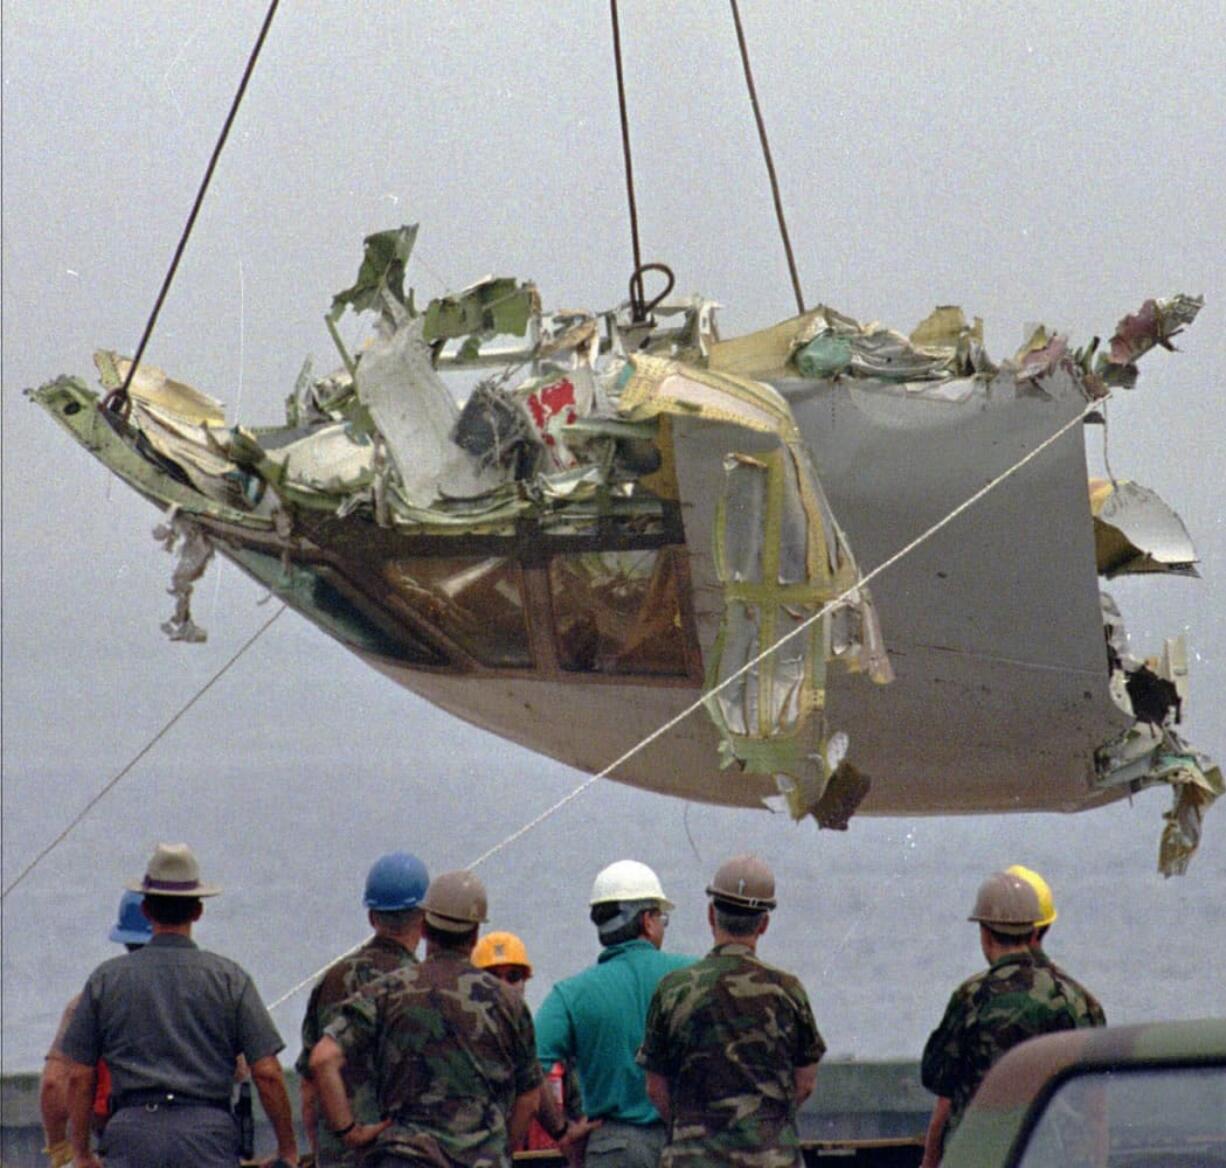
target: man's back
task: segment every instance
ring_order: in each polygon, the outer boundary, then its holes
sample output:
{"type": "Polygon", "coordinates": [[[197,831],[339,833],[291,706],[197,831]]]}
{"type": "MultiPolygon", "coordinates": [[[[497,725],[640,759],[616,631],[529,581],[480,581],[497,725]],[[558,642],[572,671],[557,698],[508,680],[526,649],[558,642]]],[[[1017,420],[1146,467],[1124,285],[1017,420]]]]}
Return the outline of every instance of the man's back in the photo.
{"type": "Polygon", "coordinates": [[[503,1163],[506,1157],[508,1117],[517,1096],[535,1088],[540,1081],[531,1018],[523,1002],[496,978],[476,968],[463,955],[444,952],[373,982],[342,1006],[326,1032],[350,1058],[373,1059],[378,1073],[381,1109],[393,1122],[374,1145],[378,1150],[418,1163],[503,1163]]]}
{"type": "Polygon", "coordinates": [[[102,963],[89,978],[62,1042],[63,1053],[78,1063],[92,1064],[105,1057],[117,1099],[132,1091],[160,1090],[208,1100],[229,1100],[237,1055],[242,1053],[250,1064],[281,1049],[282,1043],[248,975],[234,961],[200,949],[188,937],[171,934],[159,934],[140,951],[102,963]]]}
{"type": "MultiPolygon", "coordinates": [[[[302,1028],[302,1050],[295,1065],[301,1077],[308,1078],[310,1051],[322,1035],[326,1026],[335,1018],[342,1003],[380,977],[416,963],[416,956],[393,938],[375,935],[355,952],[342,957],[327,970],[312,990],[304,1016],[302,1028]]],[[[341,1072],[350,1096],[355,1116],[361,1123],[376,1122],[380,1117],[376,1088],[369,1060],[348,1061],[341,1072]]],[[[356,1162],[356,1157],[347,1156],[342,1143],[322,1125],[317,1137],[320,1162],[356,1162]]]]}
{"type": "Polygon", "coordinates": [[[928,1039],[920,1066],[924,1087],[951,1101],[950,1128],[951,1132],[989,1068],[1009,1049],[1038,1034],[1092,1025],[1077,993],[1050,964],[1039,963],[1030,952],[1011,952],[997,959],[986,970],[970,978],[954,991],[940,1025],[928,1039]]]}
{"type": "Polygon", "coordinates": [[[547,1067],[558,1061],[574,1063],[580,1080],[586,1114],[594,1117],[612,1116],[633,1123],[652,1123],[659,1118],[647,1098],[642,1071],[635,1060],[652,996],[662,976],[693,963],[693,958],[663,952],[641,938],[603,948],[596,965],[555,984],[537,1014],[537,1047],[540,1060],[547,1067]]]}
{"type": "Polygon", "coordinates": [[[1078,1026],[1100,1027],[1107,1026],[1105,1011],[1096,996],[1086,987],[1070,975],[1061,966],[1054,962],[1041,946],[1035,945],[1032,950],[1037,964],[1051,968],[1065,987],[1065,991],[1073,1008],[1083,1020],[1078,1022],[1078,1026]]]}
{"type": "Polygon", "coordinates": [[[774,1162],[761,1157],[771,1150],[791,1149],[778,1157],[780,1163],[794,1164],[799,1141],[795,1123],[795,1069],[817,1063],[825,1050],[803,987],[796,978],[757,959],[749,945],[726,942],[692,966],[669,974],[660,983],[648,1017],[641,1059],[647,1069],[668,1079],[672,1117],[672,1134],[666,1158],[669,1162],[713,1160],[752,1152],[763,1163],[774,1162]]]}

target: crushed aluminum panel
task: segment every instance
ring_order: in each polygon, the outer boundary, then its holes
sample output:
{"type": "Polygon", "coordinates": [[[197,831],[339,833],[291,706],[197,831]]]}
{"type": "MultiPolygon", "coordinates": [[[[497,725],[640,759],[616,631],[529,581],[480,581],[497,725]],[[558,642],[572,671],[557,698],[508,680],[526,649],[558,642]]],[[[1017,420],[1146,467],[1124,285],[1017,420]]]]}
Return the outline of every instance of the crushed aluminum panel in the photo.
{"type": "MultiPolygon", "coordinates": [[[[142,363],[133,376],[129,391],[130,395],[143,401],[163,413],[173,415],[177,420],[197,426],[226,426],[225,404],[185,383],[171,379],[158,367],[142,363]]],[[[119,388],[131,367],[131,360],[108,350],[99,350],[93,355],[103,386],[109,390],[119,388]]]]}
{"type": "MultiPolygon", "coordinates": [[[[858,575],[851,551],[830,509],[787,404],[768,384],[670,361],[635,354],[621,393],[618,410],[633,421],[663,413],[678,419],[696,415],[737,427],[719,461],[728,471],[716,494],[720,501],[715,517],[716,567],[725,607],[716,639],[702,645],[710,688],[722,687],[707,705],[722,733],[721,758],[747,772],[774,775],[794,818],[814,812],[831,775],[826,763],[825,675],[832,644],[833,610],[807,628],[804,622],[853,587],[858,575]],[[759,433],[769,436],[766,452],[746,453],[742,444],[759,433]],[[798,635],[759,662],[759,654],[792,630],[798,635]]],[[[840,604],[855,613],[854,621],[844,622],[845,664],[885,683],[892,676],[866,588],[840,604]]]]}
{"type": "MultiPolygon", "coordinates": [[[[897,680],[880,689],[838,672],[830,674],[827,714],[831,724],[850,730],[849,761],[874,779],[863,812],[1035,809],[1072,810],[1101,800],[1090,788],[1093,752],[1131,722],[1110,699],[1094,559],[1092,524],[1085,502],[1086,476],[1083,435],[1077,427],[873,583],[874,596],[897,680]]],[[[790,381],[780,384],[824,479],[827,496],[865,571],[882,562],[1049,436],[1084,407],[1085,398],[1073,379],[1056,370],[1031,390],[1002,373],[987,391],[963,403],[933,403],[868,383],[790,381]]]]}
{"type": "Polygon", "coordinates": [[[368,436],[357,434],[353,426],[346,422],[335,422],[313,428],[304,436],[277,446],[267,442],[262,443],[268,461],[281,467],[285,481],[308,489],[339,495],[360,489],[369,483],[374,473],[374,444],[368,436]]]}
{"type": "Polygon", "coordinates": [[[1195,566],[1199,558],[1182,519],[1153,490],[1127,480],[1090,480],[1090,500],[1094,523],[1098,572],[1109,579],[1122,574],[1163,573],[1198,576],[1195,566]]]}
{"type": "Polygon", "coordinates": [[[398,327],[391,335],[381,337],[362,353],[356,376],[357,392],[387,443],[388,453],[400,477],[404,496],[411,505],[426,508],[441,497],[469,497],[491,491],[507,480],[501,471],[479,470],[473,459],[451,442],[450,436],[459,415],[459,407],[431,363],[429,348],[422,336],[424,317],[418,317],[398,327]]]}

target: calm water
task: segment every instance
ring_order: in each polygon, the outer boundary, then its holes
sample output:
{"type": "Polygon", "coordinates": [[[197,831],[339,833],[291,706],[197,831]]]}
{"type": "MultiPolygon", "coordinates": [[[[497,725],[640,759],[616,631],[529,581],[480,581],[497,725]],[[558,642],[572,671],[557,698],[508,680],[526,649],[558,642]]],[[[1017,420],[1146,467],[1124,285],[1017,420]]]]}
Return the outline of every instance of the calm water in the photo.
{"type": "MultiPolygon", "coordinates": [[[[595,932],[586,919],[586,899],[594,871],[615,858],[635,856],[655,865],[677,905],[666,946],[696,953],[708,946],[702,889],[722,857],[753,849],[776,865],[781,906],[763,943],[763,956],[802,975],[833,1057],[916,1056],[954,985],[981,965],[974,927],[964,921],[979,879],[992,868],[1023,861],[1048,875],[1061,913],[1049,944],[1053,954],[1100,995],[1113,1022],[1226,1013],[1221,957],[1226,951],[1226,848],[1217,811],[1189,877],[1164,881],[1153,869],[1165,795],[1159,791],[1088,815],[857,821],[842,835],[776,816],[684,804],[602,783],[485,866],[493,926],[520,932],[537,967],[528,998],[537,1005],[552,981],[595,958],[595,932]]],[[[466,863],[580,781],[581,776],[480,735],[415,702],[412,729],[403,742],[352,738],[327,750],[308,739],[294,766],[267,767],[283,746],[275,729],[238,764],[210,767],[208,757],[168,751],[157,774],[134,775],[4,904],[4,1071],[37,1068],[63,1005],[93,966],[115,950],[104,940],[123,880],[138,873],[155,838],[188,838],[196,845],[206,878],[222,882],[226,893],[209,904],[196,937],[248,967],[269,1002],[365,934],[360,885],[372,856],[392,846],[412,846],[436,872],[466,863]],[[320,779],[329,766],[346,773],[320,779]]],[[[89,779],[44,778],[41,799],[34,778],[9,771],[5,792],[6,883],[81,798],[89,779]]],[[[274,1012],[293,1059],[305,993],[299,993],[274,1012]]],[[[407,700],[392,687],[375,687],[369,712],[385,729],[387,709],[407,700]]],[[[317,736],[328,738],[326,719],[315,718],[317,736]]]]}

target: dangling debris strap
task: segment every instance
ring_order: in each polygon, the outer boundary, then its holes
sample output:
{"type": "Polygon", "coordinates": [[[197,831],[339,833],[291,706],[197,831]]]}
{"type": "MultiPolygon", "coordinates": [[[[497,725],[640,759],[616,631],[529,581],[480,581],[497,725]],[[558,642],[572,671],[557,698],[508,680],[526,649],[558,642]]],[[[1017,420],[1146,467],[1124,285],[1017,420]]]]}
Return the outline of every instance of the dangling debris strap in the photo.
{"type": "Polygon", "coordinates": [[[731,8],[747,85],[767,169],[779,228],[786,255],[797,306],[798,314],[803,315],[806,311],[795,260],[787,228],[777,179],[766,131],[757,96],[737,0],[730,0],[731,8]]]}
{"type": "Polygon", "coordinates": [[[204,175],[158,296],[122,386],[110,394],[103,403],[103,409],[127,412],[129,383],[138,367],[176,273],[221,153],[229,134],[278,6],[280,0],[271,0],[261,28],[204,175]]]}

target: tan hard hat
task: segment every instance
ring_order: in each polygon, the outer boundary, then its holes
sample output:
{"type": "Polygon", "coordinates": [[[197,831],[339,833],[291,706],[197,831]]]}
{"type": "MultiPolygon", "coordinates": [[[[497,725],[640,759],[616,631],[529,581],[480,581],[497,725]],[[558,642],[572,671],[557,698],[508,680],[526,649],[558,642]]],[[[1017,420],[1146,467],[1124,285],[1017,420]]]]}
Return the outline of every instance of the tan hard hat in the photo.
{"type": "Polygon", "coordinates": [[[1034,924],[1040,928],[1053,924],[1059,915],[1054,904],[1053,892],[1047,882],[1038,872],[1019,864],[1014,864],[1005,871],[1019,876],[1033,887],[1038,898],[1041,914],[1034,924]]]}
{"type": "Polygon", "coordinates": [[[431,881],[421,905],[425,912],[425,921],[435,928],[448,932],[462,933],[487,920],[487,895],[483,884],[477,876],[468,870],[457,870],[440,874],[431,881]]]}
{"type": "Polygon", "coordinates": [[[988,925],[995,931],[1006,934],[1024,936],[1033,931],[1041,914],[1038,896],[1030,883],[1019,875],[1005,870],[990,874],[980,885],[973,910],[968,920],[988,925]]]}
{"type": "Polygon", "coordinates": [[[775,882],[772,871],[764,861],[750,853],[734,857],[724,862],[717,871],[705,893],[718,902],[759,911],[770,911],[776,909],[775,882]]]}

